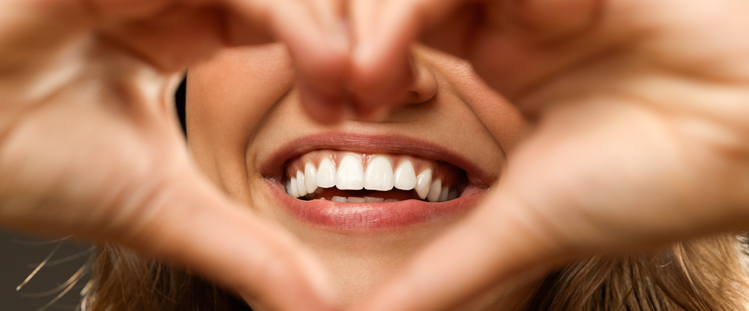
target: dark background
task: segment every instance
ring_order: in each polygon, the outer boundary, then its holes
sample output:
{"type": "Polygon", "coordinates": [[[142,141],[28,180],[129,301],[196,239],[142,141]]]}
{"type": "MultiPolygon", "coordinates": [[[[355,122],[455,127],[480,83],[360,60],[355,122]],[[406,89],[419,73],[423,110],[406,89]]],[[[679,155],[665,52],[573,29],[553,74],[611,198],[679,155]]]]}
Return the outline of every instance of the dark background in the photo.
{"type": "Polygon", "coordinates": [[[0,231],[0,311],[32,311],[40,309],[49,303],[53,303],[44,310],[75,310],[80,299],[82,290],[88,281],[93,249],[89,244],[67,239],[63,241],[54,241],[59,239],[44,237],[34,237],[6,231],[0,231]],[[57,249],[43,268],[20,290],[16,292],[16,287],[22,283],[57,247],[57,249]],[[82,275],[80,279],[68,289],[68,282],[78,274],[82,275]],[[57,300],[57,296],[63,293],[67,288],[67,293],[57,300]]]}
{"type": "MultiPolygon", "coordinates": [[[[43,309],[48,311],[67,310],[77,310],[82,291],[90,278],[91,264],[93,259],[94,249],[90,243],[68,239],[62,241],[58,238],[42,237],[36,237],[8,231],[0,230],[0,311],[34,311],[43,309]],[[45,266],[37,272],[31,280],[18,291],[15,289],[53,252],[54,252],[45,266]],[[61,296],[64,291],[68,292],[61,296]]],[[[175,97],[177,105],[177,112],[184,130],[184,121],[185,81],[183,81],[175,97]]]]}

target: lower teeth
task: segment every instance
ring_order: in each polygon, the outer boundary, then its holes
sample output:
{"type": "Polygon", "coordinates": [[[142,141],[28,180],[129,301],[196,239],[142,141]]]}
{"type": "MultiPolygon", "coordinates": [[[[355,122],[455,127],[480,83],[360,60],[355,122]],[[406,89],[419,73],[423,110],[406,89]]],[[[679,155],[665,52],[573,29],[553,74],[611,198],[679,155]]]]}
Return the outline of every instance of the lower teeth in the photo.
{"type": "MultiPolygon", "coordinates": [[[[348,197],[334,196],[331,200],[336,202],[347,203],[373,203],[392,202],[396,202],[401,201],[396,199],[386,199],[374,197],[363,197],[365,198],[357,197],[348,197]]],[[[326,200],[326,198],[322,196],[321,200],[326,200]]]]}
{"type": "MultiPolygon", "coordinates": [[[[322,200],[329,200],[344,203],[372,203],[395,202],[409,200],[413,200],[426,201],[436,203],[450,201],[460,197],[459,190],[454,187],[441,187],[441,191],[433,193],[422,199],[416,190],[406,190],[394,189],[387,191],[357,190],[341,190],[333,188],[319,188],[311,193],[303,195],[298,195],[296,198],[303,201],[322,200]]],[[[290,183],[287,182],[286,189],[292,189],[290,183]]],[[[293,193],[286,192],[294,198],[293,193]]]]}

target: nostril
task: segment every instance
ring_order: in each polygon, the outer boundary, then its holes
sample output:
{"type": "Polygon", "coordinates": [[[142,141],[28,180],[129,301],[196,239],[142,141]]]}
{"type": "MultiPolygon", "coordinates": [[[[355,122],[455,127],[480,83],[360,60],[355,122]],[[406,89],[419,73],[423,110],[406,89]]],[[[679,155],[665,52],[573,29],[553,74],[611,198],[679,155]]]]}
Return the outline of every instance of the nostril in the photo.
{"type": "Polygon", "coordinates": [[[428,99],[425,99],[426,97],[422,95],[422,93],[417,92],[413,91],[409,91],[406,95],[404,102],[406,104],[417,104],[422,103],[428,101],[428,99]]]}
{"type": "Polygon", "coordinates": [[[426,102],[434,98],[437,92],[437,82],[431,71],[424,65],[412,62],[412,65],[415,79],[413,81],[406,94],[403,104],[418,104],[426,102]]]}

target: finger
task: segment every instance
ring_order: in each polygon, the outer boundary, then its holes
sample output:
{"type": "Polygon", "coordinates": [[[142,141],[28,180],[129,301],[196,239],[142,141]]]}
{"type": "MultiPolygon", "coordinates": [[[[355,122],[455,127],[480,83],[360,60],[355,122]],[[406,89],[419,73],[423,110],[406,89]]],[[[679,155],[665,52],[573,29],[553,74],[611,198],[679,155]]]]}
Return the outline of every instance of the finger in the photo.
{"type": "Polygon", "coordinates": [[[122,21],[146,17],[163,10],[169,6],[181,0],[90,0],[88,1],[82,1],[91,9],[98,19],[112,21],[122,21]]]}
{"type": "Polygon", "coordinates": [[[193,175],[176,180],[166,189],[159,192],[143,210],[146,218],[130,225],[132,234],[119,237],[125,244],[138,250],[164,258],[169,258],[194,270],[239,293],[247,299],[260,302],[274,310],[334,310],[334,301],[332,291],[329,287],[322,269],[316,260],[292,238],[281,233],[267,224],[253,217],[241,207],[228,201],[224,196],[205,181],[193,175]]]}
{"type": "MultiPolygon", "coordinates": [[[[169,72],[181,71],[191,64],[209,57],[225,46],[221,16],[214,11],[205,9],[201,10],[190,6],[177,6],[161,12],[157,15],[146,19],[110,24],[100,27],[101,37],[108,43],[112,44],[164,71],[169,72]]],[[[262,32],[258,28],[255,32],[262,32]]]]}
{"type": "MultiPolygon", "coordinates": [[[[291,54],[295,58],[298,70],[297,75],[299,82],[299,88],[303,106],[310,115],[317,120],[324,123],[334,123],[340,121],[345,116],[344,105],[346,99],[345,80],[348,73],[350,60],[349,53],[349,42],[346,27],[343,23],[343,1],[316,0],[310,2],[313,9],[317,14],[319,22],[325,28],[324,39],[316,43],[327,43],[327,46],[322,46],[317,54],[309,53],[307,47],[290,45],[291,54]]],[[[289,42],[294,43],[297,39],[293,38],[289,42]]]]}
{"type": "Polygon", "coordinates": [[[602,13],[602,0],[463,1],[457,0],[439,1],[421,0],[399,1],[384,1],[357,0],[352,7],[356,45],[353,54],[352,77],[359,110],[372,110],[396,102],[410,78],[406,58],[409,44],[418,38],[430,46],[471,60],[479,74],[493,87],[502,91],[518,88],[514,84],[528,84],[527,80],[546,73],[558,63],[568,62],[570,52],[551,48],[561,42],[570,42],[573,37],[584,33],[598,22],[602,13]],[[554,51],[549,53],[542,53],[538,51],[554,51]]]}
{"type": "Polygon", "coordinates": [[[365,302],[360,310],[371,311],[378,310],[409,311],[434,310],[451,310],[482,294],[499,283],[529,278],[538,276],[564,261],[559,246],[553,243],[539,225],[535,216],[525,213],[521,202],[513,200],[507,193],[495,192],[485,202],[482,207],[450,232],[423,251],[399,273],[387,281],[371,296],[365,302]]]}
{"type": "Polygon", "coordinates": [[[427,26],[445,15],[461,1],[455,0],[443,1],[425,0],[391,1],[371,0],[353,1],[350,9],[352,18],[353,36],[356,41],[353,56],[351,73],[353,93],[356,98],[357,111],[366,114],[395,103],[404,95],[413,77],[408,55],[409,46],[427,26]]]}
{"type": "Polygon", "coordinates": [[[326,123],[339,121],[343,115],[341,109],[345,94],[344,81],[349,65],[349,44],[343,17],[343,0],[316,0],[312,1],[298,0],[289,0],[268,6],[267,23],[274,35],[286,44],[294,60],[300,87],[302,106],[317,120],[326,123]]]}
{"type": "MultiPolygon", "coordinates": [[[[96,0],[96,10],[99,20],[108,36],[125,48],[163,69],[180,70],[192,63],[210,56],[224,46],[230,46],[266,43],[278,39],[286,43],[296,63],[299,78],[308,86],[302,90],[311,94],[310,98],[321,98],[326,102],[341,102],[343,80],[348,64],[348,45],[342,21],[342,0],[320,0],[308,1],[294,0],[276,1],[254,0],[224,0],[219,2],[166,0],[159,0],[152,4],[138,0],[119,0],[111,2],[96,0]]],[[[310,101],[313,105],[319,101],[310,101]]],[[[321,109],[328,108],[323,104],[321,109]]]]}
{"type": "Polygon", "coordinates": [[[508,11],[517,26],[546,37],[552,36],[555,37],[564,36],[568,37],[593,25],[601,10],[602,0],[527,0],[525,1],[516,1],[512,2],[508,11]]]}

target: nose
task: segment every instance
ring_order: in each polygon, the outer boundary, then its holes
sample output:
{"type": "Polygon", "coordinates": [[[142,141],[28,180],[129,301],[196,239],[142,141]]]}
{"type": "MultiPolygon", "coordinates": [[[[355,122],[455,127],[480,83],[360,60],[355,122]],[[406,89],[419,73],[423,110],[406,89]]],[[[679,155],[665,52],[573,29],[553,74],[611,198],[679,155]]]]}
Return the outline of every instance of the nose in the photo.
{"type": "Polygon", "coordinates": [[[438,85],[436,78],[430,68],[420,56],[415,52],[409,60],[410,72],[411,77],[409,85],[401,98],[394,103],[378,107],[374,110],[365,111],[359,110],[355,113],[356,117],[354,117],[357,121],[376,122],[380,122],[388,119],[391,114],[402,107],[408,105],[415,105],[428,102],[437,95],[438,85]]]}
{"type": "Polygon", "coordinates": [[[426,65],[420,62],[416,62],[412,60],[411,62],[412,72],[415,78],[413,79],[412,84],[405,94],[405,98],[401,102],[401,104],[418,104],[426,102],[434,98],[437,92],[437,83],[433,74],[426,65]]]}

